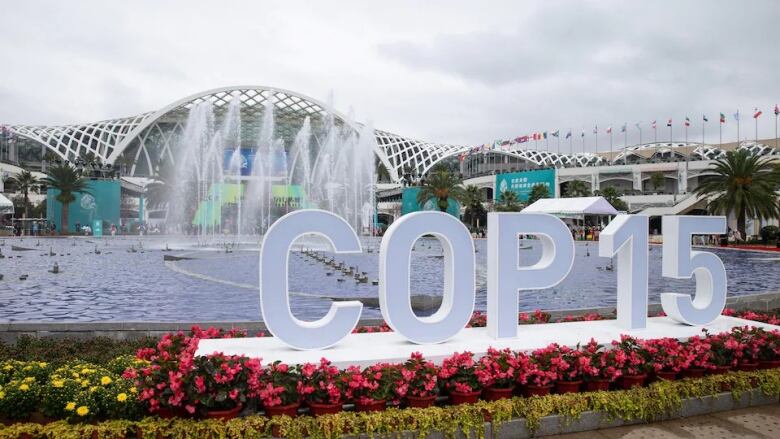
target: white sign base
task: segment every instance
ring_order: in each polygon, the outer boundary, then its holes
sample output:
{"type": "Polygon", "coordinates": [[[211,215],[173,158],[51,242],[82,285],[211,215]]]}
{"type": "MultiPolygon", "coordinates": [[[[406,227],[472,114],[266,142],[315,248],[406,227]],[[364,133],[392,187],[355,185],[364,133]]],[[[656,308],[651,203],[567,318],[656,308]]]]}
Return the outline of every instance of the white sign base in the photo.
{"type": "MultiPolygon", "coordinates": [[[[703,335],[701,326],[691,326],[678,323],[667,317],[656,317],[647,319],[647,329],[625,330],[620,328],[615,320],[520,325],[517,339],[494,339],[489,336],[486,328],[465,328],[446,343],[426,345],[415,344],[396,333],[378,333],[350,334],[335,346],[324,350],[295,350],[274,337],[261,338],[205,339],[200,341],[196,355],[207,355],[218,351],[228,355],[243,355],[254,358],[261,358],[266,363],[279,360],[287,364],[318,363],[321,357],[329,359],[338,367],[343,368],[353,365],[364,367],[380,362],[400,363],[405,361],[414,352],[420,352],[428,359],[437,363],[456,352],[470,351],[478,357],[486,353],[488,347],[507,348],[517,351],[529,351],[545,347],[551,343],[575,347],[578,343],[585,344],[592,338],[605,345],[625,334],[645,339],[672,337],[683,340],[696,335],[703,335]]],[[[710,333],[724,332],[738,326],[753,326],[780,330],[779,326],[726,316],[721,316],[706,326],[710,333]]]]}

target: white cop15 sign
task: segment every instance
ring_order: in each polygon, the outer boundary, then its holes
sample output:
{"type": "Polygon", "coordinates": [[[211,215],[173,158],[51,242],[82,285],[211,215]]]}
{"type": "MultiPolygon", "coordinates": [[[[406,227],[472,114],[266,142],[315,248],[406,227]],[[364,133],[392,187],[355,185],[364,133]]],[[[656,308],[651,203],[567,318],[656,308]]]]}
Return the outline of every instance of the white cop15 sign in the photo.
{"type": "MultiPolygon", "coordinates": [[[[381,243],[379,258],[379,298],[382,315],[392,329],[414,343],[438,343],[448,340],[464,328],[472,314],[475,300],[475,255],[473,241],[466,227],[457,219],[445,213],[427,211],[405,215],[389,227],[381,243]],[[416,240],[428,234],[438,237],[444,250],[444,287],[442,304],[437,312],[427,317],[418,317],[411,308],[410,289],[411,252],[416,240]]],[[[566,225],[555,216],[533,213],[488,213],[487,332],[496,340],[518,337],[518,295],[520,291],[549,288],[562,282],[571,270],[575,255],[574,241],[566,225]],[[542,258],[532,266],[520,266],[518,256],[518,235],[536,235],[542,244],[542,258]]],[[[363,305],[359,301],[333,302],[326,316],[313,322],[299,320],[291,313],[288,290],[288,260],[290,249],[297,238],[307,234],[316,234],[327,238],[335,253],[357,253],[361,251],[359,238],[349,224],[335,214],[320,210],[301,210],[286,215],[272,225],[265,236],[260,253],[260,296],[262,316],[270,332],[284,343],[296,349],[324,349],[337,343],[350,334],[359,321],[363,305]]],[[[682,280],[695,276],[696,286],[695,295],[668,293],[661,294],[662,307],[670,318],[689,325],[706,325],[719,316],[726,304],[726,273],[721,260],[715,254],[691,250],[691,235],[696,234],[722,234],[726,229],[725,217],[663,216],[663,249],[662,276],[682,280]]],[[[624,329],[641,329],[646,327],[648,294],[648,217],[619,214],[600,234],[599,255],[605,257],[617,256],[617,324],[624,329]]]]}

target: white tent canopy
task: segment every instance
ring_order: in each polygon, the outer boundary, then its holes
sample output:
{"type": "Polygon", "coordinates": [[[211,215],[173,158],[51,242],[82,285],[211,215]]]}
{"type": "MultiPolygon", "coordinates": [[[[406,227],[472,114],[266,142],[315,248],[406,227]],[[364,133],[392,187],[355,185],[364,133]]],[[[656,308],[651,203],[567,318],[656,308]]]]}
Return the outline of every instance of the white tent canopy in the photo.
{"type": "Polygon", "coordinates": [[[4,195],[0,194],[0,215],[14,214],[14,207],[12,202],[7,198],[4,195]]]}
{"type": "Polygon", "coordinates": [[[523,213],[546,213],[558,216],[604,215],[617,215],[619,212],[603,197],[599,196],[595,197],[565,198],[546,198],[540,199],[522,210],[523,213]]]}

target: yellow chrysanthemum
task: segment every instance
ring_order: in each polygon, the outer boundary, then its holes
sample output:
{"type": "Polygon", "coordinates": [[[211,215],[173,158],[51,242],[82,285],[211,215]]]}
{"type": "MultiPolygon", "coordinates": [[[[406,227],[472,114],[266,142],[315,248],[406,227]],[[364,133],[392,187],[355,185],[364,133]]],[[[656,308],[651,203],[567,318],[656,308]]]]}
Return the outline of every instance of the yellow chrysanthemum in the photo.
{"type": "Polygon", "coordinates": [[[117,395],[117,401],[121,402],[125,402],[126,401],[128,397],[126,393],[121,393],[117,395]]]}
{"type": "Polygon", "coordinates": [[[2,368],[6,371],[9,371],[13,369],[13,366],[11,365],[6,365],[2,368]]]}
{"type": "Polygon", "coordinates": [[[130,390],[131,393],[136,394],[137,392],[137,388],[135,387],[131,387],[130,390]]]}
{"type": "Polygon", "coordinates": [[[91,393],[93,393],[97,390],[97,386],[92,386],[89,388],[89,392],[91,393]]]}
{"type": "Polygon", "coordinates": [[[23,371],[28,371],[32,370],[33,366],[32,365],[28,365],[23,368],[23,371]]]}
{"type": "Polygon", "coordinates": [[[0,392],[0,400],[4,399],[5,395],[5,392],[1,391],[0,392]]]}
{"type": "Polygon", "coordinates": [[[47,367],[48,364],[45,362],[39,362],[38,365],[39,367],[43,368],[47,367]]]}
{"type": "Polygon", "coordinates": [[[31,383],[36,381],[35,377],[25,377],[22,382],[31,383]]]}
{"type": "Polygon", "coordinates": [[[68,402],[65,407],[65,410],[68,411],[73,411],[75,408],[75,403],[73,402],[68,402]]]}
{"type": "Polygon", "coordinates": [[[56,388],[62,388],[64,385],[64,381],[60,380],[56,380],[52,382],[52,385],[56,388]]]}
{"type": "Polygon", "coordinates": [[[88,380],[85,380],[81,381],[81,387],[84,387],[85,388],[89,386],[89,382],[88,380]]]}
{"type": "Polygon", "coordinates": [[[111,378],[107,376],[103,376],[101,379],[101,384],[105,386],[111,384],[112,380],[111,378]]]}
{"type": "Polygon", "coordinates": [[[28,384],[24,383],[26,384],[22,384],[19,386],[19,390],[27,392],[25,391],[28,391],[30,389],[28,384]]]}
{"type": "Polygon", "coordinates": [[[89,409],[85,406],[79,406],[76,411],[77,415],[82,417],[87,415],[88,413],[89,415],[89,409]]]}
{"type": "Polygon", "coordinates": [[[73,371],[72,376],[75,379],[79,379],[80,377],[80,375],[78,373],[74,372],[73,371]]]}

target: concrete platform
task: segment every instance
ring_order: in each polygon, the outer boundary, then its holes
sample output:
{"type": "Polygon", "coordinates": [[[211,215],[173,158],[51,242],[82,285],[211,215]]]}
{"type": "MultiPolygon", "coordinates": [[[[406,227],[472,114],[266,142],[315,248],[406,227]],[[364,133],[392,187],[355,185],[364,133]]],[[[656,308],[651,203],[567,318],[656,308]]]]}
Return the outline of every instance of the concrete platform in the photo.
{"type": "MultiPolygon", "coordinates": [[[[484,354],[489,347],[500,348],[509,348],[516,351],[529,351],[544,347],[553,342],[573,347],[579,344],[585,344],[592,338],[602,344],[607,344],[625,334],[647,339],[669,337],[683,339],[702,334],[702,327],[685,325],[675,322],[667,317],[648,318],[647,329],[628,331],[620,329],[615,320],[590,321],[547,324],[519,325],[517,339],[497,340],[488,336],[486,328],[466,328],[448,342],[434,345],[419,345],[411,343],[397,333],[383,333],[351,334],[335,346],[325,350],[300,351],[287,347],[277,337],[254,338],[216,339],[201,340],[196,355],[205,355],[217,352],[232,355],[242,355],[261,358],[271,361],[279,360],[289,364],[316,363],[325,356],[338,367],[347,367],[353,365],[364,367],[379,362],[403,362],[414,352],[421,352],[426,358],[437,363],[456,352],[470,351],[477,356],[484,354]]],[[[720,316],[706,328],[711,332],[716,333],[730,330],[734,327],[747,325],[760,326],[769,329],[780,329],[780,327],[727,316],[720,316]]]]}

